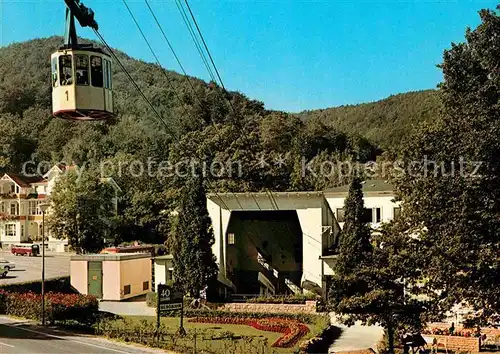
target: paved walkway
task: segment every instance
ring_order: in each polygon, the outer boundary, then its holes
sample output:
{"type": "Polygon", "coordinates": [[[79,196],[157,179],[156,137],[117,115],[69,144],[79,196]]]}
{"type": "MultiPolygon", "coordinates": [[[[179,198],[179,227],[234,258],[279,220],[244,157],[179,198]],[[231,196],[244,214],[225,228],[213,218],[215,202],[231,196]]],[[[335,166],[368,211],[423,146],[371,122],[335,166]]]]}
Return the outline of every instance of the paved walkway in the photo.
{"type": "Polygon", "coordinates": [[[121,302],[107,301],[101,301],[99,304],[99,310],[119,315],[128,316],[156,316],[156,309],[147,306],[145,301],[125,301],[121,302]]]}
{"type": "Polygon", "coordinates": [[[341,328],[342,332],[340,336],[332,345],[329,350],[329,353],[348,351],[361,350],[371,348],[375,351],[377,351],[377,345],[383,336],[383,329],[378,326],[364,326],[358,323],[350,327],[345,326],[337,322],[336,318],[332,314],[332,325],[341,328]]]}

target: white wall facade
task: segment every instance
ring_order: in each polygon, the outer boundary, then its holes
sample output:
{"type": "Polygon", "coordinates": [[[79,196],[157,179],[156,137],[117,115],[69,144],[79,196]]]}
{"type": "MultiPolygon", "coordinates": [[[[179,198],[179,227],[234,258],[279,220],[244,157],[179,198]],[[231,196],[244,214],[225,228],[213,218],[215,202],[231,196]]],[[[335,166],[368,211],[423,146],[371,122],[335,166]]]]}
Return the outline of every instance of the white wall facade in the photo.
{"type": "Polygon", "coordinates": [[[173,259],[162,259],[162,257],[158,257],[158,258],[154,260],[154,281],[155,287],[154,291],[157,292],[159,284],[167,284],[168,281],[173,280],[170,275],[173,270],[173,259]]]}
{"type": "Polygon", "coordinates": [[[337,235],[340,228],[329,205],[325,200],[322,192],[291,192],[289,193],[233,193],[209,195],[207,199],[207,208],[212,221],[215,240],[212,250],[217,260],[221,274],[225,276],[226,268],[226,261],[227,229],[230,221],[231,211],[257,211],[296,210],[303,236],[302,243],[302,281],[307,280],[321,286],[323,273],[323,262],[320,258],[325,250],[337,235]]]}
{"type": "MultiPolygon", "coordinates": [[[[395,209],[400,207],[400,203],[394,201],[394,194],[391,192],[370,192],[364,194],[364,200],[365,208],[372,209],[373,215],[373,221],[370,225],[374,228],[378,228],[383,222],[388,222],[394,219],[395,209]],[[380,208],[380,220],[377,221],[376,209],[380,208]]],[[[347,197],[347,193],[330,193],[332,194],[325,193],[326,199],[337,219],[338,217],[338,209],[342,209],[344,206],[345,198],[347,197]]],[[[343,222],[339,222],[340,226],[343,227],[343,222]]]]}

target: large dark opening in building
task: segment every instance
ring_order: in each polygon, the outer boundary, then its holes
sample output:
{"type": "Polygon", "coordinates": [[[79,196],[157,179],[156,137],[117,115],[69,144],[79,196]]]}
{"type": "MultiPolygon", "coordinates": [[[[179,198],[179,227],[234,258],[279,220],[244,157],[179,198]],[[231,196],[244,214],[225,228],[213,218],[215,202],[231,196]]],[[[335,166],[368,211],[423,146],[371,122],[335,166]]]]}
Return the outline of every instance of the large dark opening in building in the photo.
{"type": "Polygon", "coordinates": [[[302,274],[302,232],[297,212],[293,211],[232,211],[226,235],[227,259],[227,276],[235,285],[239,294],[282,294],[293,293],[294,285],[300,285],[302,274]]]}

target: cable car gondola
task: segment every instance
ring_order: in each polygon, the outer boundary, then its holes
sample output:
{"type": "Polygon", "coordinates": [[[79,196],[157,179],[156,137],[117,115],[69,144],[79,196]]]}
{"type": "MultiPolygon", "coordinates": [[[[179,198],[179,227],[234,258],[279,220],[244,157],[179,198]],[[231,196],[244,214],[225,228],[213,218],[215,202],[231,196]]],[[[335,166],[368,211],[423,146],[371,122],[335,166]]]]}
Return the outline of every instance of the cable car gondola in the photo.
{"type": "Polygon", "coordinates": [[[92,44],[78,44],[75,23],[75,16],[82,27],[90,27],[97,31],[98,27],[92,10],[87,8],[77,0],[65,0],[67,6],[66,13],[66,28],[64,45],[51,55],[52,85],[52,102],[53,116],[65,119],[78,120],[104,120],[113,117],[112,70],[112,64],[111,57],[99,48],[95,48],[92,44]]]}

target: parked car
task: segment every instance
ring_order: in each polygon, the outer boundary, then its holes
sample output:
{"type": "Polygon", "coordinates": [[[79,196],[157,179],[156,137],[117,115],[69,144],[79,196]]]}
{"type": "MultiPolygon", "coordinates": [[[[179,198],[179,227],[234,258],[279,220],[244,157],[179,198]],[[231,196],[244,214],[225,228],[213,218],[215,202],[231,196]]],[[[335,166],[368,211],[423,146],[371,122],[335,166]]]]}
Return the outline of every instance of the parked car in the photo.
{"type": "Polygon", "coordinates": [[[4,267],[0,267],[0,275],[3,279],[4,278],[7,276],[9,270],[4,267]]]}
{"type": "Polygon", "coordinates": [[[11,247],[11,253],[17,256],[17,255],[21,255],[36,256],[40,253],[40,248],[38,244],[24,244],[22,245],[15,245],[11,247]]]}
{"type": "Polygon", "coordinates": [[[15,268],[15,264],[14,263],[4,259],[0,259],[0,268],[4,267],[3,268],[7,269],[7,271],[9,271],[15,268]]]}

